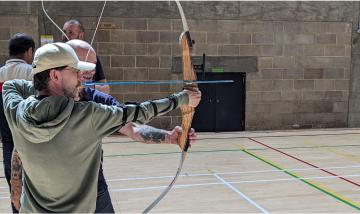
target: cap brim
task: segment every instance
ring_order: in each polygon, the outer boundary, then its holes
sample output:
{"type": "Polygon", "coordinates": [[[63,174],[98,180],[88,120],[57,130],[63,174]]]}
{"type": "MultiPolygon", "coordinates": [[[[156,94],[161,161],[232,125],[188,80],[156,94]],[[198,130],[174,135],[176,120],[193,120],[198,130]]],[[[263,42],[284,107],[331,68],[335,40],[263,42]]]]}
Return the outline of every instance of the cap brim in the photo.
{"type": "Polygon", "coordinates": [[[85,62],[81,61],[80,60],[77,64],[69,65],[70,66],[80,70],[88,71],[93,70],[96,66],[96,64],[92,63],[85,62]]]}

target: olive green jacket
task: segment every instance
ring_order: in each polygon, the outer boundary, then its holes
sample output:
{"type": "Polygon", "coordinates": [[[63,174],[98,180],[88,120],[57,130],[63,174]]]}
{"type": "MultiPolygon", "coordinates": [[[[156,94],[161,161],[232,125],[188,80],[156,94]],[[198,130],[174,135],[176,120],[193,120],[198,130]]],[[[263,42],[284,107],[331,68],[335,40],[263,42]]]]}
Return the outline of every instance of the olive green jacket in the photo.
{"type": "MultiPolygon", "coordinates": [[[[127,118],[125,123],[133,122],[136,106],[130,105],[108,106],[92,102],[76,102],[71,98],[60,96],[50,96],[40,100],[35,97],[36,92],[33,88],[32,82],[21,80],[12,80],[4,83],[3,88],[4,111],[13,135],[14,143],[22,161],[24,171],[23,176],[23,191],[21,199],[21,212],[40,213],[53,212],[70,213],[93,213],[95,209],[97,193],[97,184],[101,153],[101,139],[121,128],[124,123],[123,118],[124,106],[127,110],[127,118]]],[[[160,116],[174,109],[184,105],[188,105],[189,99],[187,93],[183,91],[174,95],[176,103],[166,98],[154,101],[160,116]]],[[[141,124],[146,124],[154,118],[154,106],[149,102],[142,102],[140,107],[136,123],[141,124]]]]}

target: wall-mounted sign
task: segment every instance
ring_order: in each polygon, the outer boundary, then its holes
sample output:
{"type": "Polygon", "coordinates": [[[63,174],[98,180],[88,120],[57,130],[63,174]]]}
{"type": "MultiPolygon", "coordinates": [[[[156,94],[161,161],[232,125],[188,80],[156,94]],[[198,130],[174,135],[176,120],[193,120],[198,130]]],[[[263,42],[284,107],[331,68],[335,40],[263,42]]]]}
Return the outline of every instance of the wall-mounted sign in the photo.
{"type": "Polygon", "coordinates": [[[212,73],[223,73],[223,69],[212,69],[212,73]]]}
{"type": "Polygon", "coordinates": [[[114,22],[100,22],[98,28],[101,29],[116,29],[116,23],[114,22]]]}
{"type": "Polygon", "coordinates": [[[42,46],[49,43],[54,43],[54,39],[52,35],[41,35],[41,46],[42,46]]]}

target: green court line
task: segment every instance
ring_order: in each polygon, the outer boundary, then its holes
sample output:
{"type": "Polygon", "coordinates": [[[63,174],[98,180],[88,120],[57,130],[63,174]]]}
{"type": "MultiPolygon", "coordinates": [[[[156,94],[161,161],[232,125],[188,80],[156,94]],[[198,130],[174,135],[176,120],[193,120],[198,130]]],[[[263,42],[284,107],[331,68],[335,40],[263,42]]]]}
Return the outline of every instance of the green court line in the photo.
{"type": "MultiPolygon", "coordinates": [[[[133,154],[116,155],[112,155],[102,156],[105,157],[113,157],[130,156],[135,156],[150,155],[154,155],[173,154],[181,154],[181,152],[165,152],[163,153],[151,153],[133,154]]],[[[221,150],[195,151],[188,151],[188,153],[202,153],[214,152],[218,152],[237,151],[241,151],[241,149],[234,149],[232,150],[221,150]]],[[[293,147],[275,148],[278,149],[292,149],[309,148],[319,148],[314,146],[310,146],[308,147],[293,147]]],[[[355,146],[360,146],[360,145],[341,145],[339,146],[321,146],[324,147],[338,147],[355,146]]],[[[258,149],[247,149],[251,151],[262,150],[271,150],[268,148],[260,148],[258,149]]]]}
{"type": "MultiPolygon", "coordinates": [[[[344,203],[345,203],[358,210],[360,210],[360,207],[357,206],[329,192],[317,186],[312,184],[304,179],[299,179],[301,177],[299,177],[287,171],[282,171],[284,172],[295,178],[299,178],[298,179],[303,182],[325,193],[344,203]]],[[[283,170],[283,169],[267,161],[262,159],[263,158],[257,157],[257,156],[250,153],[245,150],[241,150],[244,152],[272,166],[279,170],[283,170]]]]}
{"type": "MultiPolygon", "coordinates": [[[[113,157],[130,156],[134,156],[151,155],[155,155],[172,154],[180,154],[183,152],[166,152],[162,153],[149,153],[133,154],[114,155],[107,155],[102,157],[113,157]]],[[[218,152],[235,151],[241,151],[241,149],[234,149],[232,150],[217,150],[201,151],[189,151],[186,153],[199,153],[214,152],[218,152]]],[[[268,148],[264,149],[253,149],[256,150],[267,150],[268,148]]],[[[4,162],[2,161],[0,161],[0,162],[4,162]]],[[[319,147],[314,147],[317,148],[319,147]]]]}
{"type": "MultiPolygon", "coordinates": [[[[292,149],[307,148],[317,148],[319,147],[309,146],[307,147],[291,147],[277,148],[275,149],[292,149]]],[[[356,146],[360,146],[360,145],[336,145],[334,146],[321,146],[324,147],[345,147],[356,146]]]]}
{"type": "MultiPolygon", "coordinates": [[[[165,152],[163,153],[152,153],[134,154],[115,155],[111,155],[103,156],[104,157],[113,157],[130,156],[135,156],[150,155],[154,155],[173,154],[181,154],[181,152],[165,152]]],[[[241,151],[241,149],[236,149],[234,150],[218,150],[200,151],[188,151],[188,153],[201,153],[213,152],[217,152],[236,151],[241,151]]],[[[275,148],[278,149],[292,149],[309,148],[319,148],[314,146],[310,146],[308,147],[293,147],[275,148]]],[[[340,145],[338,146],[321,146],[324,147],[341,147],[356,146],[360,146],[360,145],[340,145]]],[[[268,148],[263,148],[259,149],[247,149],[253,151],[260,150],[271,150],[268,148]]],[[[4,162],[2,161],[0,161],[0,162],[4,162]]]]}
{"type": "MultiPolygon", "coordinates": [[[[148,155],[165,154],[180,154],[183,152],[165,152],[163,153],[151,153],[135,154],[128,154],[120,155],[116,155],[102,156],[105,157],[109,157],[126,156],[133,156],[148,155]]],[[[198,153],[215,152],[232,151],[241,151],[241,149],[236,149],[232,150],[217,150],[201,151],[189,151],[186,153],[198,153]]]]}
{"type": "Polygon", "coordinates": [[[337,146],[321,146],[324,147],[341,147],[354,146],[360,146],[360,145],[339,145],[337,146]]]}

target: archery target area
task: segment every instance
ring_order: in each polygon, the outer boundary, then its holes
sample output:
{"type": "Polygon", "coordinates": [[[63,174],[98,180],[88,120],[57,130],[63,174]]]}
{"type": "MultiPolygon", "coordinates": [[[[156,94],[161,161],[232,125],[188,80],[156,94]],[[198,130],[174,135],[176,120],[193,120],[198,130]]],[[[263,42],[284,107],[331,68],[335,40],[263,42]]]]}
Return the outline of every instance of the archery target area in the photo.
{"type": "MultiPolygon", "coordinates": [[[[359,156],[360,148],[360,131],[356,129],[279,131],[269,132],[215,133],[199,133],[198,140],[189,150],[181,173],[176,183],[167,195],[152,209],[150,213],[298,213],[358,213],[360,209],[360,160],[359,156]]],[[[111,136],[104,139],[103,143],[104,157],[104,173],[108,183],[114,208],[117,213],[140,213],[152,203],[164,190],[171,182],[177,170],[181,153],[180,149],[174,145],[154,145],[138,143],[126,137],[118,136],[111,136]]],[[[8,187],[2,169],[0,183],[0,212],[11,213],[8,187]]]]}

